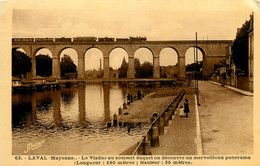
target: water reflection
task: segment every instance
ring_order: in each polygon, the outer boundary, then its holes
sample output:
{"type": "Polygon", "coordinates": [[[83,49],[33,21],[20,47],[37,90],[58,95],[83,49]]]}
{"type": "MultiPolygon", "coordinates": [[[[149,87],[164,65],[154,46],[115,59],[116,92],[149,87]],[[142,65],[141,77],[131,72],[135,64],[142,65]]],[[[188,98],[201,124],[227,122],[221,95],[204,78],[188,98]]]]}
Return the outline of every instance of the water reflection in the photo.
{"type": "Polygon", "coordinates": [[[37,104],[36,95],[33,93],[31,96],[31,103],[32,107],[31,105],[32,111],[32,123],[35,124],[36,124],[37,120],[36,114],[37,112],[37,104]]]}
{"type": "Polygon", "coordinates": [[[62,122],[61,111],[60,106],[61,94],[60,90],[55,90],[57,91],[53,91],[52,90],[51,95],[53,99],[53,114],[54,122],[57,126],[61,127],[62,126],[62,122]]]}
{"type": "Polygon", "coordinates": [[[111,120],[110,117],[110,86],[109,84],[105,84],[103,85],[104,97],[104,123],[105,123],[111,120]]]}
{"type": "Polygon", "coordinates": [[[74,86],[69,87],[71,88],[65,88],[65,87],[61,89],[61,95],[62,101],[64,105],[70,105],[75,96],[76,91],[76,87],[74,86]]]}
{"type": "Polygon", "coordinates": [[[79,123],[85,127],[87,127],[86,124],[87,124],[85,116],[86,116],[85,101],[85,85],[81,85],[79,86],[78,87],[78,97],[79,113],[79,123]]]}
{"type": "MultiPolygon", "coordinates": [[[[28,126],[31,122],[31,120],[29,120],[31,116],[32,110],[32,101],[31,103],[32,96],[29,94],[24,94],[24,96],[22,96],[18,94],[14,94],[12,100],[12,127],[15,128],[21,128],[26,125],[28,126]],[[27,123],[24,123],[25,122],[27,123]]],[[[34,107],[35,109],[35,106],[34,107]]]]}
{"type": "Polygon", "coordinates": [[[111,121],[114,114],[118,112],[118,108],[124,103],[126,94],[135,90],[117,84],[88,84],[86,85],[72,86],[68,88],[66,87],[61,87],[60,90],[46,90],[39,92],[20,94],[12,94],[12,118],[13,154],[24,154],[25,147],[29,143],[35,143],[38,141],[46,140],[44,146],[34,151],[29,152],[28,154],[112,154],[108,152],[122,150],[132,144],[121,144],[115,142],[125,141],[134,143],[139,140],[142,134],[143,128],[137,128],[133,130],[134,135],[129,135],[126,128],[106,128],[105,125],[107,121],[111,121]],[[89,148],[79,149],[72,147],[80,147],[84,145],[89,148]],[[116,147],[120,145],[121,146],[113,150],[112,145],[116,147]],[[66,144],[68,148],[67,151],[63,144],[66,144]]]}

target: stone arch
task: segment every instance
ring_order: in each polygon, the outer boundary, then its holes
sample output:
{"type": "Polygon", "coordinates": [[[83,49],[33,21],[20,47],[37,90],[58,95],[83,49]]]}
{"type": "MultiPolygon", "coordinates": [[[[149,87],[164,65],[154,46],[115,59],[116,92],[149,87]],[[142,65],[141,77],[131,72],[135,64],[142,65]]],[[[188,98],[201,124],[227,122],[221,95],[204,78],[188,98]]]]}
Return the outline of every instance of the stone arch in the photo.
{"type": "Polygon", "coordinates": [[[180,52],[176,47],[170,46],[167,46],[160,48],[159,55],[159,57],[163,49],[167,48],[171,48],[172,49],[176,52],[178,57],[180,56],[180,52]]]}
{"type": "Polygon", "coordinates": [[[136,51],[142,48],[145,48],[151,51],[153,58],[155,54],[153,50],[153,49],[148,46],[143,45],[145,46],[140,46],[135,49],[134,53],[135,55],[136,51]]]}
{"type": "Polygon", "coordinates": [[[138,78],[153,78],[154,76],[155,67],[156,65],[156,70],[159,69],[159,64],[157,63],[158,61],[158,57],[155,57],[154,51],[149,47],[145,46],[140,46],[134,51],[134,61],[135,77],[138,78]],[[138,61],[135,61],[135,59],[139,59],[139,64],[138,61]],[[142,54],[143,52],[144,51],[147,53],[142,54]],[[144,55],[149,55],[147,56],[142,56],[144,55]],[[144,63],[147,62],[149,63],[144,63]]]}
{"type": "Polygon", "coordinates": [[[32,77],[36,76],[36,69],[35,58],[34,56],[30,45],[12,45],[12,49],[16,48],[20,48],[24,50],[26,52],[27,56],[31,58],[32,65],[31,70],[28,75],[28,78],[32,78],[32,77]]]}
{"type": "MultiPolygon", "coordinates": [[[[198,50],[200,50],[202,54],[203,58],[203,59],[207,56],[207,52],[206,51],[203,47],[197,46],[198,50]]],[[[190,48],[196,48],[196,45],[191,45],[193,46],[189,46],[186,50],[184,54],[185,56],[187,52],[190,48]]]]}
{"type": "MultiPolygon", "coordinates": [[[[56,66],[54,66],[54,61],[53,63],[54,59],[54,54],[53,50],[47,47],[39,47],[35,49],[33,53],[33,57],[35,60],[35,75],[36,77],[37,73],[39,74],[37,75],[41,74],[43,73],[39,73],[38,73],[37,69],[38,68],[38,69],[42,69],[42,67],[38,67],[37,66],[37,53],[43,49],[49,50],[47,51],[50,52],[51,55],[48,54],[48,55],[51,59],[51,64],[48,64],[51,66],[49,72],[52,74],[48,75],[48,74],[45,76],[51,76],[55,73],[56,69],[56,66]]],[[[46,71],[49,69],[47,66],[46,71]]],[[[58,65],[57,67],[59,68],[58,65]]]]}
{"type": "Polygon", "coordinates": [[[65,47],[58,51],[58,55],[57,56],[59,61],[60,67],[60,71],[61,77],[70,78],[77,78],[77,74],[79,70],[79,54],[78,50],[72,47],[65,47]],[[67,60],[71,59],[73,63],[74,64],[72,68],[71,67],[69,71],[68,72],[68,68],[64,68],[62,61],[62,58],[67,58],[67,60]],[[74,74],[67,74],[69,73],[73,72],[72,73],[74,74]],[[67,69],[67,73],[66,71],[67,69]]]}
{"type": "Polygon", "coordinates": [[[123,47],[119,46],[112,48],[109,53],[109,64],[110,74],[110,78],[118,78],[127,77],[128,70],[128,66],[127,63],[129,63],[129,57],[130,57],[127,49],[123,47]],[[119,69],[121,66],[124,59],[126,63],[123,63],[126,65],[124,65],[122,70],[119,70],[119,69]]]}
{"type": "Polygon", "coordinates": [[[104,52],[101,48],[93,46],[94,47],[87,47],[89,48],[85,49],[84,54],[84,59],[87,52],[88,51],[91,49],[95,48],[96,49],[100,50],[102,53],[104,57],[104,52]]]}
{"type": "Polygon", "coordinates": [[[12,45],[12,49],[19,49],[19,48],[24,50],[24,51],[28,57],[33,58],[30,56],[32,56],[30,52],[30,48],[28,46],[26,47],[27,46],[17,45],[12,45]]]}
{"type": "Polygon", "coordinates": [[[63,51],[67,49],[72,49],[76,51],[78,57],[79,55],[79,51],[77,50],[78,49],[70,46],[66,47],[64,47],[58,51],[58,57],[60,60],[60,56],[63,51]]]}
{"type": "Polygon", "coordinates": [[[161,48],[158,55],[159,56],[160,72],[160,78],[177,78],[178,76],[178,72],[179,56],[179,52],[177,48],[171,46],[167,46],[162,48],[161,48]],[[167,51],[166,53],[162,51],[167,51]]]}
{"type": "MultiPolygon", "coordinates": [[[[14,47],[13,45],[12,50],[12,57],[13,55],[13,51],[16,50],[17,52],[21,52],[24,56],[25,53],[25,55],[28,59],[29,57],[28,62],[30,61],[31,65],[30,66],[32,67],[26,66],[28,70],[27,72],[22,74],[23,76],[23,77],[27,78],[31,78],[32,76],[32,72],[33,62],[31,56],[30,58],[30,54],[28,54],[28,50],[25,50],[23,47],[17,46],[14,47]]],[[[12,76],[14,73],[18,73],[22,71],[19,70],[15,70],[15,66],[12,65],[12,76]]],[[[20,62],[19,64],[21,64],[20,62]]]]}
{"type": "Polygon", "coordinates": [[[84,54],[84,58],[86,61],[86,58],[87,60],[86,55],[88,52],[89,51],[92,49],[96,49],[99,50],[102,54],[102,62],[104,57],[104,52],[101,48],[97,47],[90,47],[85,50],[83,56],[84,54]]]}
{"type": "Polygon", "coordinates": [[[33,57],[35,57],[39,50],[40,51],[42,49],[48,49],[51,53],[53,58],[54,54],[53,50],[47,47],[41,46],[43,47],[40,47],[36,48],[33,52],[33,57]]]}
{"type": "Polygon", "coordinates": [[[112,48],[111,48],[109,52],[109,56],[110,54],[113,50],[118,48],[122,49],[126,51],[129,57],[129,53],[128,49],[124,48],[126,47],[120,46],[116,46],[112,48]]]}
{"type": "Polygon", "coordinates": [[[138,50],[143,49],[149,50],[152,55],[152,58],[156,57],[155,56],[154,52],[150,47],[144,46],[139,46],[141,47],[137,47],[137,50],[136,48],[133,54],[134,58],[136,57],[136,54],[138,50]]]}
{"type": "MultiPolygon", "coordinates": [[[[62,49],[58,51],[58,56],[57,54],[59,61],[61,58],[61,53],[67,49],[71,49],[74,50],[77,55],[76,59],[80,58],[79,57],[79,52],[76,48],[70,47],[66,47],[62,48],[62,49]]],[[[78,63],[75,65],[78,66],[78,63]]],[[[72,60],[74,59],[72,58],[71,56],[72,60]]],[[[78,61],[78,60],[77,59],[77,61],[78,61]]],[[[75,61],[73,61],[73,62],[74,62],[75,61]]]]}
{"type": "Polygon", "coordinates": [[[197,76],[202,79],[203,70],[204,62],[206,55],[206,51],[202,47],[193,45],[189,47],[188,47],[184,54],[185,56],[185,61],[186,77],[190,79],[194,79],[196,78],[194,73],[196,71],[201,73],[198,75],[196,73],[196,77],[197,76]],[[197,64],[195,65],[196,62],[194,58],[195,58],[195,48],[199,49],[198,50],[198,67],[197,64]],[[199,70],[198,68],[199,66],[199,70]],[[190,50],[192,51],[189,51],[190,50]]]}
{"type": "MultiPolygon", "coordinates": [[[[104,63],[103,64],[104,58],[104,52],[101,48],[97,47],[88,47],[84,52],[84,70],[84,79],[86,74],[86,78],[98,77],[97,78],[103,77],[104,63]],[[101,59],[101,66],[99,67],[100,64],[99,63],[96,57],[97,56],[90,57],[92,56],[87,56],[88,52],[90,55],[89,51],[93,50],[91,49],[98,50],[99,50],[100,54],[100,55],[97,57],[101,59]]],[[[95,55],[95,52],[94,53],[95,55]]]]}
{"type": "Polygon", "coordinates": [[[31,58],[29,55],[28,50],[25,49],[25,48],[18,46],[14,46],[13,45],[12,50],[17,49],[22,49],[27,56],[31,58]]]}

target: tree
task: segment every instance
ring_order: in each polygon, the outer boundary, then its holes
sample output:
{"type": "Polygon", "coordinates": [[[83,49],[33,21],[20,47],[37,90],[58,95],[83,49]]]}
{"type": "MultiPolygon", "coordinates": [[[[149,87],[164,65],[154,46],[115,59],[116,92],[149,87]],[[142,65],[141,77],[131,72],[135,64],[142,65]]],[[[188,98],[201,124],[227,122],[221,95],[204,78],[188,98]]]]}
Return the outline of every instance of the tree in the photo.
{"type": "Polygon", "coordinates": [[[146,62],[146,61],[141,65],[140,76],[142,78],[152,78],[153,76],[153,64],[149,62],[146,62]]]}
{"type": "Polygon", "coordinates": [[[140,74],[141,66],[140,62],[138,58],[134,58],[134,62],[135,72],[135,76],[136,78],[140,78],[140,74]]]}
{"type": "Polygon", "coordinates": [[[138,58],[134,58],[134,67],[136,68],[140,68],[141,67],[140,60],[138,58]]]}
{"type": "Polygon", "coordinates": [[[44,77],[53,75],[52,74],[52,60],[49,55],[45,55],[41,54],[37,56],[36,57],[36,75],[42,76],[44,77]]]}
{"type": "Polygon", "coordinates": [[[135,77],[138,78],[151,78],[153,75],[153,64],[149,62],[146,62],[146,61],[142,64],[140,64],[140,62],[138,58],[135,58],[135,68],[136,72],[135,77]]]}
{"type": "Polygon", "coordinates": [[[119,78],[126,77],[127,77],[128,65],[125,59],[125,56],[122,61],[121,66],[119,69],[119,78]]]}
{"type": "Polygon", "coordinates": [[[64,77],[65,73],[77,73],[77,68],[70,56],[66,54],[64,54],[64,56],[61,60],[60,67],[61,65],[61,77],[64,77]]]}
{"type": "Polygon", "coordinates": [[[250,24],[250,21],[246,21],[237,33],[236,36],[236,38],[233,43],[232,50],[232,58],[237,68],[239,68],[247,73],[248,73],[248,32],[250,24]]]}
{"type": "Polygon", "coordinates": [[[113,71],[115,70],[111,67],[109,67],[109,71],[113,71]]]}
{"type": "Polygon", "coordinates": [[[25,75],[29,72],[30,72],[32,66],[31,59],[32,58],[29,58],[26,54],[22,52],[17,50],[18,49],[12,49],[12,76],[16,76],[17,75],[21,77],[21,75],[25,75]]]}

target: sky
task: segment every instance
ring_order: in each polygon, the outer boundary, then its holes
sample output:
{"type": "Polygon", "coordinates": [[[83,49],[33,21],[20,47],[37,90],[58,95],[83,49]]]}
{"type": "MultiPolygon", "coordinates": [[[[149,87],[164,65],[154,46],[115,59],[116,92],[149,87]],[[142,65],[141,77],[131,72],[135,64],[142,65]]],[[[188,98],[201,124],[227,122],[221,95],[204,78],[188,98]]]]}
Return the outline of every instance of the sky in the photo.
{"type": "MultiPolygon", "coordinates": [[[[241,27],[244,22],[249,19],[251,12],[260,10],[254,0],[162,0],[97,0],[78,0],[73,2],[66,0],[61,1],[39,0],[35,1],[21,0],[14,5],[13,16],[13,37],[69,37],[86,36],[124,38],[131,36],[146,36],[148,41],[159,40],[195,40],[195,32],[197,32],[199,41],[205,39],[213,40],[234,40],[236,34],[237,28],[241,27]]],[[[175,65],[177,54],[172,50],[162,50],[160,64],[163,65],[175,65]]],[[[113,51],[110,55],[110,66],[114,68],[118,68],[122,62],[122,58],[127,56],[123,49],[113,51]]],[[[99,59],[103,57],[98,50],[92,50],[86,53],[86,57],[98,60],[86,61],[86,68],[99,68],[99,59]]],[[[139,57],[141,62],[146,61],[152,62],[152,54],[147,50],[137,50],[135,56],[139,57]]],[[[187,51],[186,56],[187,64],[192,62],[193,53],[192,49],[187,51]]],[[[70,50],[65,50],[65,54],[70,54],[77,66],[77,55],[70,50]]]]}

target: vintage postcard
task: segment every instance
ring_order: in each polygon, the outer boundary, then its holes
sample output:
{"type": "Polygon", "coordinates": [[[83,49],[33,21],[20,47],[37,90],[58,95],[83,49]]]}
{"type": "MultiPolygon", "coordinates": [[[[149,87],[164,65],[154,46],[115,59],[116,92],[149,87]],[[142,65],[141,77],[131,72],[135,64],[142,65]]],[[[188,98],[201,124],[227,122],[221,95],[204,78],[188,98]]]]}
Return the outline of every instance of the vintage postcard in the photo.
{"type": "Polygon", "coordinates": [[[1,166],[14,165],[206,165],[259,165],[259,115],[258,111],[259,73],[259,42],[260,0],[211,0],[189,1],[166,0],[162,1],[150,0],[80,0],[76,1],[60,0],[7,0],[1,2],[1,146],[1,166]]]}

